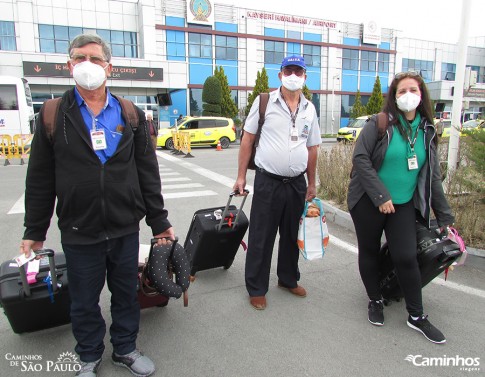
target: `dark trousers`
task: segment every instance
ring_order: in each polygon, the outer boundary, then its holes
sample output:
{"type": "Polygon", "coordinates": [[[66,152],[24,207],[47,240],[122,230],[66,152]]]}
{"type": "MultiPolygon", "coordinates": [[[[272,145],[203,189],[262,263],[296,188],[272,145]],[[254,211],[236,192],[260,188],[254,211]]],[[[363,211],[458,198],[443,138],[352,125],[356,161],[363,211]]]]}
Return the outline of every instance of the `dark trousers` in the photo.
{"type": "Polygon", "coordinates": [[[256,171],[254,186],[254,193],[251,210],[245,271],[246,288],[250,296],[263,296],[268,292],[272,254],[276,236],[278,230],[280,235],[278,251],[277,274],[279,281],[284,285],[290,288],[295,288],[300,277],[298,266],[299,252],[297,244],[299,221],[303,211],[306,192],[306,182],[304,176],[300,176],[293,181],[285,183],[256,171]]]}
{"type": "Polygon", "coordinates": [[[423,314],[421,287],[421,276],[417,259],[416,220],[415,208],[412,201],[401,205],[394,204],[395,213],[386,215],[380,212],[365,193],[358,203],[350,212],[355,228],[358,241],[358,247],[359,251],[358,258],[360,274],[370,300],[381,300],[381,295],[379,285],[379,258],[378,254],[381,246],[381,238],[384,230],[391,258],[396,269],[396,274],[405,299],[407,311],[413,316],[418,316],[423,314]]]}
{"type": "Polygon", "coordinates": [[[137,275],[139,244],[139,232],[133,234],[91,245],[73,245],[63,244],[63,249],[66,257],[71,303],[71,312],[72,330],[77,343],[75,350],[80,356],[81,361],[88,362],[98,360],[102,355],[105,347],[103,341],[106,330],[106,325],[99,306],[100,295],[106,280],[111,294],[111,310],[112,324],[110,328],[110,334],[114,352],[118,354],[128,354],[136,348],[136,340],[139,328],[140,311],[137,296],[137,275]]]}

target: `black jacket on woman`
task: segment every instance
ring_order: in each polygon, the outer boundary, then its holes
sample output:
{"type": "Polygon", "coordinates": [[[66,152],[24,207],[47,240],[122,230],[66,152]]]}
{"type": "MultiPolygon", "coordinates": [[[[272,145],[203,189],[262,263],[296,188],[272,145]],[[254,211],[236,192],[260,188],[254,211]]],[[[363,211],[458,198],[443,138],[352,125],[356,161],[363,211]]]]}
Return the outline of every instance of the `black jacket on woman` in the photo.
{"type": "Polygon", "coordinates": [[[143,111],[137,108],[139,123],[136,127],[131,127],[126,118],[126,114],[122,113],[126,126],[119,125],[122,136],[116,151],[103,165],[92,147],[91,138],[75,98],[74,88],[63,94],[56,122],[55,130],[50,140],[43,123],[43,107],[40,112],[36,129],[32,144],[26,181],[25,204],[26,210],[24,239],[44,242],[57,197],[56,211],[62,242],[69,244],[91,244],[127,235],[139,231],[139,222],[145,215],[147,224],[152,228],[153,234],[160,234],[171,226],[167,218],[168,213],[164,208],[158,164],[150,139],[148,129],[143,111]]]}
{"type": "MultiPolygon", "coordinates": [[[[374,114],[366,123],[357,140],[353,155],[353,171],[349,187],[347,199],[349,210],[355,206],[365,192],[376,207],[392,199],[390,193],[380,179],[377,173],[381,167],[387,150],[394,133],[394,127],[388,127],[382,138],[380,138],[377,126],[377,118],[374,114]]],[[[428,123],[423,117],[419,127],[424,128],[424,138],[420,142],[425,143],[426,157],[425,165],[421,168],[416,189],[413,198],[414,205],[430,227],[430,209],[432,209],[440,227],[454,223],[454,217],[444,194],[441,178],[441,174],[436,144],[433,139],[437,137],[434,125],[428,123]]]]}

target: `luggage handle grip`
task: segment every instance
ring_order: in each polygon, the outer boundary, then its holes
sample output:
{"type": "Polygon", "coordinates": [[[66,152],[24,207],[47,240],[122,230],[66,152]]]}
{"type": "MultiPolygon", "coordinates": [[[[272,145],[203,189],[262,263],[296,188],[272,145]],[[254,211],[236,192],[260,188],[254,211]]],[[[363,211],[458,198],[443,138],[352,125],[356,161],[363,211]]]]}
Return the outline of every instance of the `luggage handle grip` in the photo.
{"type": "MultiPolygon", "coordinates": [[[[220,222],[219,223],[216,227],[219,232],[224,224],[224,220],[228,212],[229,207],[232,200],[233,196],[238,195],[242,195],[238,192],[233,191],[229,194],[229,198],[227,203],[223,211],[220,222]]],[[[238,222],[239,215],[241,212],[246,200],[249,193],[249,190],[245,189],[243,191],[243,197],[241,205],[237,212],[236,217],[234,221],[233,226],[236,227],[238,222]]]]}
{"type": "Polygon", "coordinates": [[[173,241],[171,242],[176,243],[178,242],[178,238],[176,235],[175,239],[171,239],[170,237],[164,237],[152,238],[151,241],[151,245],[155,245],[159,239],[164,239],[168,241],[173,241]]]}
{"type": "Polygon", "coordinates": [[[153,253],[153,248],[157,243],[158,240],[163,239],[167,240],[172,242],[172,246],[170,252],[170,256],[172,256],[175,249],[176,245],[178,242],[178,238],[176,235],[175,239],[172,239],[168,237],[164,237],[154,238],[151,239],[151,246],[148,258],[148,261],[150,261],[153,253]]]}
{"type": "MultiPolygon", "coordinates": [[[[55,268],[54,251],[51,249],[41,249],[33,251],[37,257],[35,258],[46,256],[48,256],[49,260],[49,267],[51,275],[51,280],[53,291],[54,292],[58,290],[57,281],[57,277],[55,268]]],[[[19,271],[23,289],[24,292],[27,297],[31,296],[31,290],[27,280],[27,278],[24,266],[20,266],[19,271]]]]}

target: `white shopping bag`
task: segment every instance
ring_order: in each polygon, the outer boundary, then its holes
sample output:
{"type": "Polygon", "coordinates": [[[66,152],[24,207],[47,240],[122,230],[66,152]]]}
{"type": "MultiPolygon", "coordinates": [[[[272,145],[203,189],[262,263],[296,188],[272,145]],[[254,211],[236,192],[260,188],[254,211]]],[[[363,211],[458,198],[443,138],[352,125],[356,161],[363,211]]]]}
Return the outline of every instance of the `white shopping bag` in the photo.
{"type": "Polygon", "coordinates": [[[308,260],[313,260],[323,258],[324,252],[329,240],[329,234],[323,207],[320,199],[316,198],[310,203],[305,201],[305,207],[300,220],[297,244],[303,257],[308,260]]]}

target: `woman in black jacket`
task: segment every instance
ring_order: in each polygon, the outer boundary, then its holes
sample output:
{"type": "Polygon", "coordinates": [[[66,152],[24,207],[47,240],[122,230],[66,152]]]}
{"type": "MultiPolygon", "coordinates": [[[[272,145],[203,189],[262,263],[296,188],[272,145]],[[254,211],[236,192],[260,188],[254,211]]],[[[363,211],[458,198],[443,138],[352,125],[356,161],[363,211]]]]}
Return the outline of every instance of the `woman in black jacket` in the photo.
{"type": "Polygon", "coordinates": [[[368,305],[368,319],[372,324],[380,326],[384,325],[383,304],[379,284],[379,262],[378,255],[381,245],[381,237],[384,232],[405,300],[408,313],[408,326],[420,332],[430,341],[443,344],[446,340],[443,334],[431,324],[423,313],[421,289],[421,277],[416,255],[416,213],[430,226],[430,213],[432,209],[440,227],[445,227],[453,223],[454,219],[443,192],[439,162],[437,156],[437,137],[433,122],[433,113],[428,91],[422,78],[415,72],[405,72],[396,75],[390,86],[383,111],[388,118],[384,125],[377,125],[377,116],[372,117],[365,126],[357,140],[353,156],[353,170],[348,195],[348,205],[355,226],[359,251],[359,270],[370,301],[368,305]]]}

